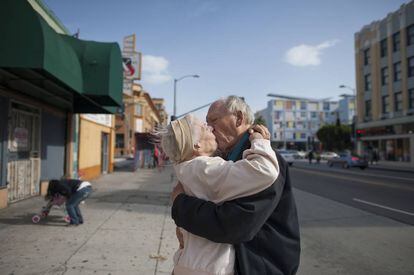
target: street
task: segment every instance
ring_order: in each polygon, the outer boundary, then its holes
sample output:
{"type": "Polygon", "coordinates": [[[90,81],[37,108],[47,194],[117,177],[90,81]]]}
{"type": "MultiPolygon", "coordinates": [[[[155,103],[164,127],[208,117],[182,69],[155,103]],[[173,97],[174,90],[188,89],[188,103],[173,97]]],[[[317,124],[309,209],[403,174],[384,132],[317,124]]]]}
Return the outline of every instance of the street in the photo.
{"type": "Polygon", "coordinates": [[[364,170],[357,168],[345,169],[337,167],[329,167],[324,163],[316,164],[315,162],[311,165],[304,161],[298,161],[291,168],[292,180],[295,188],[333,200],[375,214],[393,219],[407,224],[414,225],[414,173],[391,171],[387,171],[371,168],[364,170]]]}

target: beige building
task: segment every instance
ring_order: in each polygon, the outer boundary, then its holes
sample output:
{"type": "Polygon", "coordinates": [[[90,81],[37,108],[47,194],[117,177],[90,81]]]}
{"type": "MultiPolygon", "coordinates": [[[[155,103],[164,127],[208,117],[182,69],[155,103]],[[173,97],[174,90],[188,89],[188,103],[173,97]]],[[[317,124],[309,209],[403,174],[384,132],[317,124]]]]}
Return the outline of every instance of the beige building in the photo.
{"type": "Polygon", "coordinates": [[[362,154],[369,154],[374,151],[378,153],[380,160],[404,162],[414,167],[414,1],[411,1],[381,20],[373,22],[369,25],[362,28],[355,36],[355,47],[357,98],[357,127],[360,138],[358,145],[358,151],[362,154]]]}
{"type": "Polygon", "coordinates": [[[155,99],[151,98],[150,94],[144,90],[140,84],[133,84],[133,91],[131,95],[124,94],[124,110],[122,114],[116,116],[116,143],[115,156],[134,156],[136,151],[141,147],[139,143],[144,139],[146,143],[147,135],[145,134],[150,134],[157,126],[167,124],[168,114],[165,112],[164,99],[158,98],[155,99]]]}

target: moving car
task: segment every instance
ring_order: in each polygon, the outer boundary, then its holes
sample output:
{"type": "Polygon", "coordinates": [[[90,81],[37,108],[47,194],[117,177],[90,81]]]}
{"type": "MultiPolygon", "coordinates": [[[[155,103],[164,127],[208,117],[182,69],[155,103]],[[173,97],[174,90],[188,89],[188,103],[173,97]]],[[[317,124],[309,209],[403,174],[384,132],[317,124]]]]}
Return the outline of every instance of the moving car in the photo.
{"type": "Polygon", "coordinates": [[[278,154],[279,152],[280,154],[288,164],[290,166],[292,166],[295,159],[295,154],[290,151],[286,150],[277,150],[278,154]]]}
{"type": "Polygon", "coordinates": [[[328,160],[336,157],[340,157],[339,156],[337,153],[333,152],[324,152],[320,154],[321,159],[324,160],[328,160]]]}
{"type": "Polygon", "coordinates": [[[368,161],[355,154],[346,153],[342,153],[337,157],[336,157],[329,159],[327,163],[329,167],[335,166],[333,165],[344,167],[342,168],[358,167],[363,170],[364,169],[368,167],[368,161]]]}

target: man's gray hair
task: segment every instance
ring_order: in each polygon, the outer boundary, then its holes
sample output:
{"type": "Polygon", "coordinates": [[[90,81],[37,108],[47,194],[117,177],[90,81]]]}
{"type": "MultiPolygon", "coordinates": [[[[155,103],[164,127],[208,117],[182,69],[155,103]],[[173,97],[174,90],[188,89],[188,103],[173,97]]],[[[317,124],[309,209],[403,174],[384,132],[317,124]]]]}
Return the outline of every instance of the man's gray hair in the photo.
{"type": "Polygon", "coordinates": [[[237,96],[231,95],[226,98],[222,99],[221,100],[228,111],[232,113],[235,113],[239,111],[244,115],[246,124],[253,124],[254,122],[254,116],[249,106],[244,100],[243,98],[237,96]]]}

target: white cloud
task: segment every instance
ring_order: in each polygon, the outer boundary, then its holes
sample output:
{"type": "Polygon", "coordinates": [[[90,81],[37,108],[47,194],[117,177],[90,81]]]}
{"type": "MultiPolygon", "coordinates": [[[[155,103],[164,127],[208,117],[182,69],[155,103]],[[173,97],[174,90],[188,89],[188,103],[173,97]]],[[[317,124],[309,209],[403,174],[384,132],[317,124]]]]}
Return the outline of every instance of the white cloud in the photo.
{"type": "Polygon", "coordinates": [[[285,54],[285,61],[290,64],[294,66],[298,66],[302,67],[307,66],[317,66],[321,64],[321,57],[323,50],[333,46],[340,41],[336,39],[334,40],[329,40],[322,43],[318,45],[309,45],[303,44],[294,47],[288,50],[285,54]]]}
{"type": "Polygon", "coordinates": [[[150,84],[161,84],[165,82],[170,81],[172,78],[168,71],[169,61],[165,58],[161,56],[143,55],[142,60],[142,75],[143,73],[142,80],[150,84]]]}

